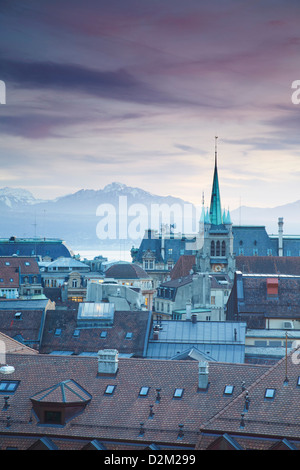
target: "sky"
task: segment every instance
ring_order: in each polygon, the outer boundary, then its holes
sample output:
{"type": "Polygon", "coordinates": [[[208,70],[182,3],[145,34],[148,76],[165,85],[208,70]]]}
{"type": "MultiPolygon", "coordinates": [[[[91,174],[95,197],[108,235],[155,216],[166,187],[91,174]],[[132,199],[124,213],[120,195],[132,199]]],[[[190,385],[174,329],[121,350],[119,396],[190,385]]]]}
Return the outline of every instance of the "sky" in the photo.
{"type": "Polygon", "coordinates": [[[19,187],[29,190],[36,198],[51,199],[83,189],[100,189],[115,181],[160,195],[171,195],[199,205],[204,193],[205,205],[209,204],[213,174],[215,136],[218,136],[218,166],[222,205],[232,210],[242,205],[257,207],[273,207],[300,200],[300,105],[292,102],[292,83],[300,78],[300,0],[210,0],[84,0],[0,0],[0,78],[6,86],[5,104],[0,104],[0,187],[19,187]]]}

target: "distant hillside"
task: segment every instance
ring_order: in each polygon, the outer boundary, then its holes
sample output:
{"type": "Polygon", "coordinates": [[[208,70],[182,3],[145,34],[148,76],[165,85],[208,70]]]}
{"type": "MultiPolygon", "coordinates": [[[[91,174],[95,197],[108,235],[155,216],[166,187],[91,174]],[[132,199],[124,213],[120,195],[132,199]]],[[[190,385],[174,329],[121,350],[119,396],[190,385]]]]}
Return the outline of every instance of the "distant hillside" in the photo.
{"type": "MultiPolygon", "coordinates": [[[[63,238],[71,249],[119,249],[121,244],[123,249],[130,249],[132,245],[139,246],[140,239],[130,239],[123,223],[127,219],[128,226],[132,228],[143,236],[145,229],[150,227],[158,229],[159,225],[154,227],[151,218],[153,205],[165,205],[169,207],[176,204],[184,214],[186,203],[192,208],[194,218],[196,213],[193,205],[176,197],[169,196],[165,197],[152,194],[139,188],[130,187],[124,184],[114,182],[99,190],[82,190],[51,200],[38,200],[27,190],[20,188],[0,188],[0,237],[7,238],[13,235],[20,237],[31,237],[35,236],[63,238]],[[100,240],[97,234],[97,225],[107,219],[107,214],[104,209],[109,209],[110,217],[115,217],[117,223],[116,230],[116,240],[100,240]],[[98,207],[102,207],[102,214],[97,213],[98,207]],[[121,200],[127,204],[119,207],[121,200]],[[118,239],[121,233],[121,241],[118,239]]],[[[238,209],[231,212],[232,221],[236,225],[265,225],[269,234],[278,232],[278,217],[284,217],[284,234],[300,234],[300,201],[295,202],[278,207],[261,209],[242,206],[238,209]]],[[[181,229],[177,225],[175,232],[181,229]]]]}

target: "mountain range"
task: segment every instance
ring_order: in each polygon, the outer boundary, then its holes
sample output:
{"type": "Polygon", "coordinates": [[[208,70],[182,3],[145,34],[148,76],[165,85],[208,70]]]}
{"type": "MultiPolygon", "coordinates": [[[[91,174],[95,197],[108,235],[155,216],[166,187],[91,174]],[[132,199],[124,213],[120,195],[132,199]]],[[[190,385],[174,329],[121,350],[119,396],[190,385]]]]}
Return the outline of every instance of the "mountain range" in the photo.
{"type": "MultiPolygon", "coordinates": [[[[187,206],[192,210],[192,218],[197,214],[195,206],[187,201],[171,196],[161,196],[150,193],[139,188],[131,187],[121,183],[113,182],[98,190],[82,189],[74,193],[51,200],[44,200],[36,199],[28,190],[20,188],[0,188],[0,237],[7,238],[13,235],[19,237],[49,237],[64,239],[69,247],[74,250],[103,249],[119,249],[122,243],[123,249],[130,249],[133,245],[138,247],[145,230],[150,227],[158,229],[161,221],[155,217],[156,213],[154,209],[158,206],[168,208],[175,204],[178,211],[185,215],[187,206]],[[106,230],[110,230],[109,234],[110,238],[106,238],[106,230]],[[111,237],[113,231],[116,238],[111,237]]],[[[278,232],[278,217],[284,217],[284,234],[300,234],[300,201],[272,208],[256,208],[243,206],[230,213],[234,225],[265,225],[269,234],[278,232]]],[[[186,232],[185,227],[179,227],[175,216],[175,231],[186,232]]]]}

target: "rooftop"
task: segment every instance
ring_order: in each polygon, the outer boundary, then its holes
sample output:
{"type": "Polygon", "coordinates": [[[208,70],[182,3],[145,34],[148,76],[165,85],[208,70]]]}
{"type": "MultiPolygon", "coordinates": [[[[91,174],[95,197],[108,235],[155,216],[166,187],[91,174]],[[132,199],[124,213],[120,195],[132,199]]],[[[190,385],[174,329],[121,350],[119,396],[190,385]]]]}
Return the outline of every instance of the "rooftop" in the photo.
{"type": "MultiPolygon", "coordinates": [[[[1,448],[8,446],[15,446],[20,449],[27,449],[46,438],[60,449],[81,449],[95,439],[108,449],[143,449],[153,443],[164,448],[194,448],[199,438],[199,427],[241,393],[241,381],[245,379],[248,386],[260,377],[268,368],[261,366],[241,364],[227,364],[212,362],[209,366],[209,389],[205,392],[198,392],[199,365],[197,361],[171,361],[119,358],[117,374],[113,376],[97,375],[97,357],[64,357],[44,355],[31,355],[9,354],[7,360],[16,369],[8,378],[18,385],[9,396],[9,422],[5,429],[5,436],[0,437],[1,448]],[[77,402],[83,400],[86,407],[61,425],[42,424],[32,409],[33,404],[31,398],[36,397],[44,401],[45,391],[55,395],[49,398],[49,404],[65,403],[63,392],[75,394],[77,402]],[[232,393],[227,396],[224,391],[226,385],[232,385],[232,393]],[[181,394],[174,395],[176,389],[182,389],[181,394]],[[145,393],[140,395],[142,387],[145,393]]],[[[47,409],[47,402],[43,406],[47,409]]]]}

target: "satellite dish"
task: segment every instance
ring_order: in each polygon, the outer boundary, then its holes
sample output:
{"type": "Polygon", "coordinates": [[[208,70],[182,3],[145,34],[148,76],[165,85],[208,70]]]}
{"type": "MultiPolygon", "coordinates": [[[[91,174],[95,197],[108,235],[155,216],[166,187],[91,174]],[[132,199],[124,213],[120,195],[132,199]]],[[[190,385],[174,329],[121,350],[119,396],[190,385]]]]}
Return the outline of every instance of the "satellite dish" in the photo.
{"type": "Polygon", "coordinates": [[[6,365],[4,365],[0,367],[0,373],[5,374],[10,374],[14,372],[15,370],[16,369],[12,366],[6,365]]]}

